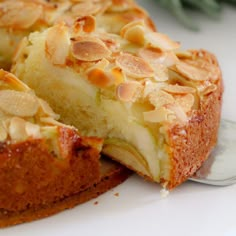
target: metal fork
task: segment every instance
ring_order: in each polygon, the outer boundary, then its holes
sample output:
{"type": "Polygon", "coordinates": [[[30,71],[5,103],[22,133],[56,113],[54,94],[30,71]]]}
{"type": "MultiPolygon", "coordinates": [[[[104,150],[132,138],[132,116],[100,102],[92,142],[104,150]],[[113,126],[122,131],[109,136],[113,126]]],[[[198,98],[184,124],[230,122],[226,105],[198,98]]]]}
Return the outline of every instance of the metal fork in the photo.
{"type": "Polygon", "coordinates": [[[224,186],[230,185],[236,183],[236,122],[226,120],[222,120],[220,126],[218,139],[218,143],[208,159],[196,173],[193,177],[189,178],[189,180],[197,182],[211,185],[224,186]]]}

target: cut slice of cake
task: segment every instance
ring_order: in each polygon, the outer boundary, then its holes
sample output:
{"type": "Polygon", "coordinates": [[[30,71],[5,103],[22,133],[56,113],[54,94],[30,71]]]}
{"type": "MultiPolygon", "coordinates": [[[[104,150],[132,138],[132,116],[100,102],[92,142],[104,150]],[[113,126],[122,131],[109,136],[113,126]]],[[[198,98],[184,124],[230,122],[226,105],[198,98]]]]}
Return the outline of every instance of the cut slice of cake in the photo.
{"type": "Polygon", "coordinates": [[[0,69],[0,227],[15,224],[40,218],[47,216],[95,197],[122,182],[128,177],[129,171],[119,165],[100,160],[100,153],[102,145],[102,139],[94,137],[82,137],[75,128],[63,124],[57,121],[58,115],[55,114],[46,102],[36,96],[33,91],[26,86],[13,75],[0,69]]]}
{"type": "Polygon", "coordinates": [[[94,16],[97,19],[96,24],[105,26],[107,32],[118,32],[127,23],[131,20],[143,19],[149,26],[149,27],[154,29],[154,26],[148,14],[132,0],[112,1],[111,0],[81,1],[66,0],[62,1],[52,0],[53,1],[43,0],[1,0],[0,5],[0,68],[9,69],[12,62],[12,57],[18,44],[23,37],[29,35],[30,32],[39,31],[43,30],[53,25],[57,22],[65,21],[67,25],[73,24],[74,20],[77,19],[77,29],[83,26],[83,19],[86,19],[89,24],[86,28],[87,31],[90,31],[94,24],[94,16]]]}
{"type": "Polygon", "coordinates": [[[203,50],[195,51],[181,51],[179,43],[171,40],[168,36],[159,32],[155,32],[142,20],[134,20],[123,26],[119,33],[107,32],[102,25],[98,25],[90,30],[86,30],[90,23],[85,18],[80,22],[83,27],[78,30],[77,20],[72,26],[61,23],[54,26],[41,33],[34,33],[23,40],[16,54],[12,70],[23,81],[36,91],[39,96],[47,100],[56,112],[61,115],[61,120],[78,128],[83,134],[104,138],[103,153],[116,160],[150,180],[161,183],[170,189],[180,184],[195,172],[207,158],[216,142],[221,110],[222,90],[222,84],[221,73],[216,58],[211,54],[203,50]]]}

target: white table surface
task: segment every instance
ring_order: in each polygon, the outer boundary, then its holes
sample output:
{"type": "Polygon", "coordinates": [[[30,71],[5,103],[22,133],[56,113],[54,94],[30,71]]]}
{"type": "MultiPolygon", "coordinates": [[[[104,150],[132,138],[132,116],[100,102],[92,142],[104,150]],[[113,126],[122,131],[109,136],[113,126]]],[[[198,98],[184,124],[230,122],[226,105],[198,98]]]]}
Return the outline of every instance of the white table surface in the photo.
{"type": "MultiPolygon", "coordinates": [[[[170,193],[167,198],[161,198],[160,193],[161,188],[157,185],[146,182],[137,176],[133,176],[123,184],[96,199],[72,209],[48,218],[31,223],[21,225],[2,230],[0,230],[0,236],[4,235],[11,236],[36,236],[41,235],[48,236],[101,235],[118,236],[131,235],[163,236],[168,235],[183,236],[187,235],[192,236],[236,236],[236,185],[227,187],[215,187],[187,182],[170,193]],[[95,201],[99,201],[97,205],[93,205],[95,201]],[[119,197],[115,196],[115,193],[119,193],[119,197]]],[[[194,14],[193,16],[198,22],[201,28],[201,32],[192,32],[184,28],[168,13],[154,4],[155,0],[138,0],[139,3],[148,9],[158,27],[159,31],[167,34],[177,41],[181,41],[184,48],[204,48],[209,50],[216,54],[219,60],[223,72],[225,83],[225,90],[223,112],[223,117],[236,121],[236,44],[236,9],[232,10],[228,7],[224,7],[222,14],[222,18],[220,22],[215,22],[202,15],[194,14]]]]}

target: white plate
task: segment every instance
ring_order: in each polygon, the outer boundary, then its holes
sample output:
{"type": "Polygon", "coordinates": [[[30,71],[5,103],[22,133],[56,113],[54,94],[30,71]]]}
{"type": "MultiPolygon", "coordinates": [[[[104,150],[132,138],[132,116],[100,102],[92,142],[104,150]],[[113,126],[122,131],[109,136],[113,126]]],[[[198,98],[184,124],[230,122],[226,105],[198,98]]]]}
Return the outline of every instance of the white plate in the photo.
{"type": "MultiPolygon", "coordinates": [[[[161,198],[160,193],[161,188],[157,185],[146,182],[141,178],[137,176],[133,176],[123,184],[98,198],[72,209],[48,218],[30,223],[8,228],[0,231],[0,235],[15,236],[34,236],[41,235],[48,236],[97,235],[108,236],[136,235],[161,236],[170,235],[209,236],[236,235],[236,220],[235,216],[236,208],[236,186],[222,187],[215,187],[198,184],[190,182],[185,183],[170,193],[167,198],[161,198]],[[97,205],[93,205],[95,201],[99,201],[97,205]],[[114,195],[119,192],[119,197],[114,195]]],[[[236,112],[235,108],[236,98],[236,14],[236,9],[232,10],[227,7],[224,8],[221,21],[217,23],[210,20],[202,15],[195,15],[193,16],[198,22],[201,28],[201,32],[192,32],[187,30],[177,23],[174,18],[165,11],[154,4],[155,0],[139,0],[139,2],[149,10],[160,31],[170,35],[174,40],[181,41],[184,48],[205,48],[215,53],[219,59],[220,64],[224,75],[225,85],[225,89],[223,113],[223,117],[234,120],[236,120],[236,112]]]]}

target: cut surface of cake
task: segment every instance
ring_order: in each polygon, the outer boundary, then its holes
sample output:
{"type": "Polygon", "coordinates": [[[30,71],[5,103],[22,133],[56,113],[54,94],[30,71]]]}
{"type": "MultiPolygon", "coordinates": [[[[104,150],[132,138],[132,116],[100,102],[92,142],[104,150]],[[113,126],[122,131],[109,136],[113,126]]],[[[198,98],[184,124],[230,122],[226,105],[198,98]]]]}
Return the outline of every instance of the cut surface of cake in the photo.
{"type": "Polygon", "coordinates": [[[86,28],[89,31],[93,24],[93,19],[95,16],[97,20],[97,24],[105,26],[106,30],[112,32],[118,32],[127,23],[131,20],[142,19],[148,24],[150,28],[155,28],[148,14],[132,0],[121,0],[117,1],[105,0],[76,1],[70,0],[59,1],[55,0],[50,1],[46,0],[0,0],[0,36],[1,40],[0,45],[0,68],[9,69],[12,62],[12,57],[21,39],[25,36],[29,35],[30,32],[41,31],[53,25],[58,22],[64,21],[67,25],[71,25],[77,18],[77,26],[81,25],[81,18],[88,16],[86,20],[90,22],[90,26],[86,28]]]}
{"type": "Polygon", "coordinates": [[[94,137],[82,137],[75,128],[63,124],[57,121],[58,117],[52,110],[46,102],[36,96],[30,88],[17,79],[14,75],[0,69],[0,227],[11,225],[44,217],[88,200],[104,192],[125,180],[128,176],[129,172],[119,165],[102,160],[100,160],[100,153],[102,145],[102,139],[94,137]]]}
{"type": "Polygon", "coordinates": [[[102,25],[96,24],[97,19],[93,18],[94,23],[92,28],[87,16],[81,19],[79,28],[76,20],[70,27],[64,23],[60,23],[40,33],[33,33],[23,40],[16,54],[12,71],[22,80],[35,90],[36,94],[48,101],[55,111],[61,115],[61,120],[67,124],[73,125],[78,128],[83,135],[91,135],[104,138],[103,153],[133,170],[150,180],[161,183],[169,189],[173,188],[183,182],[196,171],[207,158],[216,142],[221,110],[222,90],[222,84],[221,73],[216,58],[209,52],[202,50],[181,50],[179,43],[171,40],[167,35],[154,31],[142,20],[133,20],[123,26],[119,32],[108,32],[102,25]]]}

